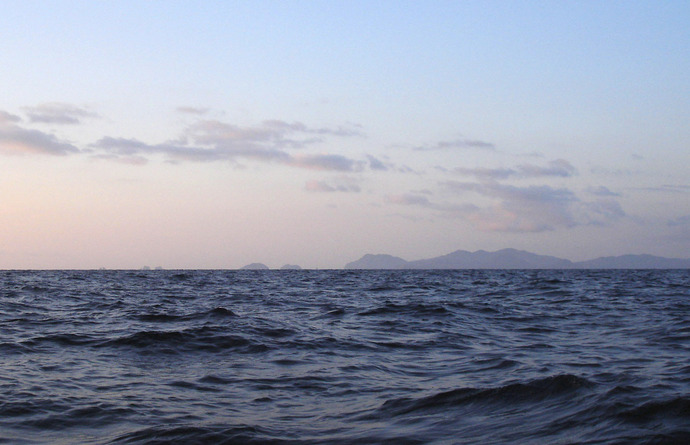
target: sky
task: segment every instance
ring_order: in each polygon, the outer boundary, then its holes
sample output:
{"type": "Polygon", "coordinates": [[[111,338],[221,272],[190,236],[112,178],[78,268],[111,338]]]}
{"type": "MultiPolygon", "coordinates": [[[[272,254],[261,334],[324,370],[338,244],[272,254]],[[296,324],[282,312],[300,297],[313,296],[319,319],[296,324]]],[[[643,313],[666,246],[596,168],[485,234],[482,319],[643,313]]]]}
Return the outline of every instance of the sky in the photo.
{"type": "Polygon", "coordinates": [[[259,261],[274,269],[292,263],[307,268],[339,268],[367,253],[386,253],[413,261],[462,250],[515,248],[579,261],[601,256],[644,253],[690,258],[690,2],[684,1],[340,1],[6,1],[0,3],[0,260],[1,269],[180,268],[236,268],[259,261]]]}

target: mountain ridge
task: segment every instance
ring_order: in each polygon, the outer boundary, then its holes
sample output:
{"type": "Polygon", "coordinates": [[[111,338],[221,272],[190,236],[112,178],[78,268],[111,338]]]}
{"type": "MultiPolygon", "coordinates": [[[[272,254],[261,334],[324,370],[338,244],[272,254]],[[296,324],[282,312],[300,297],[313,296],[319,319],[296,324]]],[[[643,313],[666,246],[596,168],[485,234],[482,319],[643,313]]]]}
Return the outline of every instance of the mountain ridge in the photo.
{"type": "Polygon", "coordinates": [[[401,258],[385,254],[366,254],[358,260],[346,264],[343,269],[690,269],[690,258],[668,258],[646,254],[599,257],[591,260],[575,262],[570,260],[548,255],[542,255],[518,249],[507,248],[492,252],[481,250],[473,252],[462,250],[457,250],[448,254],[426,259],[408,261],[401,258]]]}

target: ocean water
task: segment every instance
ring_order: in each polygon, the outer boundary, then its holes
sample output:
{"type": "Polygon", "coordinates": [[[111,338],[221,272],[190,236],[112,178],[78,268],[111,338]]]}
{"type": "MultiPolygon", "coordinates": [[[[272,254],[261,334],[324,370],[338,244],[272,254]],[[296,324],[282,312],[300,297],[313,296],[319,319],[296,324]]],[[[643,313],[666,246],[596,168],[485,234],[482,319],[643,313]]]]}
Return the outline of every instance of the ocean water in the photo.
{"type": "Polygon", "coordinates": [[[513,271],[0,271],[0,444],[149,444],[317,443],[464,444],[603,444],[690,443],[690,270],[513,271]]]}

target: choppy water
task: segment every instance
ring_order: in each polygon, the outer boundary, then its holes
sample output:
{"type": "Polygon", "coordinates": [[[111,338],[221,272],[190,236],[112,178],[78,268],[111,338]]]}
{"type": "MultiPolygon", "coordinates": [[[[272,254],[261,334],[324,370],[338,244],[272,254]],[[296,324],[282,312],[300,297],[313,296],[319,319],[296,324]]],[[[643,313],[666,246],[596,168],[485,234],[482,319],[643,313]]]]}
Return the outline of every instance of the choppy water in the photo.
{"type": "Polygon", "coordinates": [[[597,443],[690,443],[690,271],[37,271],[0,271],[0,443],[353,443],[597,443]]]}

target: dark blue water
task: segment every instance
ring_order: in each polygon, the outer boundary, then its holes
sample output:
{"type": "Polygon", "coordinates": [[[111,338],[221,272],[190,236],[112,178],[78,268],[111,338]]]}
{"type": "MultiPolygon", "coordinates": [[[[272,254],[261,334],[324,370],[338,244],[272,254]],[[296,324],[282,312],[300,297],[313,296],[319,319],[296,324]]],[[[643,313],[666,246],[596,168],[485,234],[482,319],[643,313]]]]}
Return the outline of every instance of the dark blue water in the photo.
{"type": "Polygon", "coordinates": [[[0,271],[0,443],[118,443],[339,443],[436,443],[529,444],[690,443],[690,271],[572,271],[0,271]]]}

